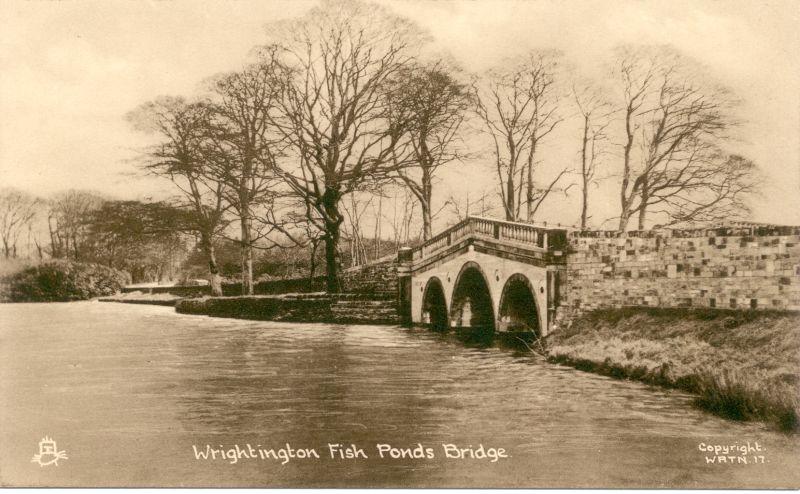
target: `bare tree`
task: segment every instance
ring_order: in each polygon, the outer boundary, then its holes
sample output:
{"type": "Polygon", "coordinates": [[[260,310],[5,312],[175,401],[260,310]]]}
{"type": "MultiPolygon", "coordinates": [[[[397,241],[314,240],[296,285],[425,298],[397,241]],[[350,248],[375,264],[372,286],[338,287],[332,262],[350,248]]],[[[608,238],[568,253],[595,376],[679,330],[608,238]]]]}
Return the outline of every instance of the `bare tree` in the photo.
{"type": "Polygon", "coordinates": [[[83,251],[89,231],[89,226],[86,221],[90,214],[100,208],[105,201],[104,197],[97,193],[89,191],[70,190],[54,196],[49,202],[49,208],[47,220],[51,243],[51,257],[81,260],[83,251]]]}
{"type": "Polygon", "coordinates": [[[490,70],[476,85],[477,104],[476,111],[492,141],[496,170],[500,184],[500,194],[507,220],[520,220],[522,203],[526,205],[526,219],[531,221],[542,203],[553,190],[559,179],[567,173],[566,169],[561,170],[554,181],[544,186],[537,186],[534,179],[540,142],[562,121],[557,112],[558,97],[555,86],[555,76],[560,54],[552,51],[531,53],[521,61],[514,61],[503,67],[490,70]]]}
{"type": "Polygon", "coordinates": [[[418,203],[415,199],[413,194],[406,188],[394,189],[392,201],[392,206],[391,216],[386,215],[387,223],[390,229],[395,246],[395,250],[404,245],[410,245],[418,240],[419,237],[412,232],[419,231],[415,225],[415,219],[417,215],[416,207],[418,203]]]}
{"type": "Polygon", "coordinates": [[[361,223],[362,218],[375,199],[374,194],[364,198],[358,198],[356,193],[349,194],[350,204],[344,201],[342,209],[346,216],[347,220],[343,224],[343,233],[349,244],[350,250],[350,260],[351,266],[366,264],[369,260],[366,247],[364,241],[361,223]]]}
{"type": "Polygon", "coordinates": [[[460,143],[459,132],[466,115],[472,104],[472,98],[468,86],[457,81],[442,61],[426,65],[412,65],[399,74],[398,100],[394,103],[402,107],[400,113],[403,118],[408,118],[408,137],[414,166],[398,170],[399,178],[411,191],[420,203],[423,222],[423,237],[426,241],[432,236],[433,209],[432,201],[435,173],[440,167],[463,158],[464,152],[460,143]]]}
{"type": "Polygon", "coordinates": [[[582,125],[580,157],[580,168],[581,190],[582,194],[580,228],[585,231],[588,221],[589,191],[591,186],[598,182],[597,171],[601,155],[605,154],[608,137],[606,130],[610,124],[613,111],[612,107],[599,89],[590,83],[573,83],[572,90],[572,95],[578,110],[582,125]]]}
{"type": "Polygon", "coordinates": [[[651,189],[649,205],[655,215],[663,221],[654,225],[655,228],[679,224],[709,224],[746,219],[750,209],[747,198],[757,192],[759,170],[753,162],[739,155],[730,155],[718,150],[701,159],[695,158],[695,162],[674,172],[681,177],[658,181],[651,189]]]}
{"type": "Polygon", "coordinates": [[[490,198],[488,193],[484,193],[476,199],[470,199],[468,191],[465,196],[464,200],[460,200],[451,195],[446,203],[451,213],[457,222],[465,219],[470,216],[486,216],[490,214],[494,211],[499,208],[490,198]]]}
{"type": "Polygon", "coordinates": [[[3,241],[4,258],[17,257],[17,242],[20,234],[28,229],[42,201],[32,195],[20,190],[12,188],[5,188],[0,190],[0,237],[3,241]]]}
{"type": "Polygon", "coordinates": [[[137,130],[159,135],[160,142],[149,148],[145,158],[145,168],[148,172],[171,180],[181,194],[177,204],[191,212],[191,227],[199,236],[201,249],[207,258],[212,295],[222,296],[222,285],[215,247],[215,242],[228,223],[224,217],[227,206],[223,200],[227,191],[226,182],[212,172],[204,155],[204,148],[208,146],[210,107],[201,103],[188,103],[185,99],[177,97],[161,97],[144,104],[129,114],[127,118],[137,130]]]}
{"type": "Polygon", "coordinates": [[[248,66],[244,70],[219,76],[212,81],[211,121],[209,137],[211,143],[205,153],[209,174],[216,183],[224,184],[225,198],[239,220],[242,270],[242,293],[248,295],[253,294],[253,248],[256,240],[269,238],[269,234],[281,228],[275,216],[275,202],[278,197],[279,180],[275,173],[276,156],[280,151],[280,137],[271,125],[270,113],[276,109],[281,89],[276,81],[276,67],[273,59],[265,58],[262,62],[248,66]],[[268,228],[259,230],[258,236],[254,235],[254,223],[255,211],[259,206],[263,210],[259,218],[268,228]]]}
{"type": "Polygon", "coordinates": [[[279,100],[281,108],[275,123],[290,147],[289,156],[279,162],[278,173],[304,202],[307,217],[323,234],[326,256],[327,290],[333,292],[339,291],[337,252],[343,215],[341,209],[342,198],[353,191],[364,190],[365,184],[387,180],[408,163],[392,159],[407,154],[399,149],[406,125],[404,119],[390,118],[389,103],[393,78],[411,59],[408,41],[415,31],[406,20],[394,16],[381,7],[354,2],[325,2],[322,6],[311,10],[305,17],[274,27],[282,43],[282,49],[266,49],[265,60],[274,60],[277,55],[283,64],[283,92],[279,100]]]}
{"type": "Polygon", "coordinates": [[[715,211],[742,212],[745,196],[754,189],[751,175],[741,173],[743,167],[752,169],[753,164],[743,159],[729,159],[720,147],[729,137],[730,130],[738,123],[730,116],[734,100],[727,89],[705,79],[693,62],[666,47],[637,49],[623,47],[617,50],[615,72],[621,82],[623,98],[622,105],[625,133],[620,200],[621,206],[619,230],[624,232],[632,215],[638,214],[638,228],[644,230],[648,213],[657,208],[667,223],[685,222],[716,215],[715,211]]]}

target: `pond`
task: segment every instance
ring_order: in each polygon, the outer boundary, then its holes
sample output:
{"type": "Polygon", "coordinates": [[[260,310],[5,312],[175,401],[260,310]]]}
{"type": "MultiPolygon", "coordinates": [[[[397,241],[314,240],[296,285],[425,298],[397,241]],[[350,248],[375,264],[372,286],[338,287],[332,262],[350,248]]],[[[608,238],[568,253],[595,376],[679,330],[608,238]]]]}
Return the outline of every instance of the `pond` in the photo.
{"type": "Polygon", "coordinates": [[[166,307],[87,302],[55,304],[0,304],[0,481],[6,486],[175,486],[376,487],[798,487],[799,438],[769,430],[761,424],[731,422],[691,408],[691,395],[585,373],[545,362],[541,357],[496,346],[469,346],[451,336],[415,328],[262,322],[180,315],[166,307]],[[725,463],[708,463],[708,446],[749,445],[747,453],[729,452],[725,463]],[[63,457],[46,467],[33,458],[52,443],[39,444],[47,435],[63,457]]]}

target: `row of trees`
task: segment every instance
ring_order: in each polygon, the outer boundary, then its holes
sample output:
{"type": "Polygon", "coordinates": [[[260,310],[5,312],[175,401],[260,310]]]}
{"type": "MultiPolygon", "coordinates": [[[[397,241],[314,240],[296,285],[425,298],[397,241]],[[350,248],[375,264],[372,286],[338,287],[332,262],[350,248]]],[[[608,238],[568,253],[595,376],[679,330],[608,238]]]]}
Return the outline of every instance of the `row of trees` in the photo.
{"type": "Polygon", "coordinates": [[[754,163],[726,152],[724,146],[737,122],[732,116],[735,101],[724,87],[707,80],[702,68],[667,47],[616,50],[607,81],[578,81],[557,51],[535,51],[477,75],[466,74],[445,58],[429,55],[430,37],[410,22],[378,6],[354,1],[331,1],[311,10],[306,16],[267,27],[272,43],[258,48],[256,61],[241,70],[212,78],[197,98],[163,97],[144,104],[127,116],[135,128],[157,135],[157,143],[145,153],[146,170],[172,180],[182,195],[177,205],[184,209],[206,255],[215,294],[220,292],[214,240],[229,236],[231,223],[237,223],[244,293],[252,293],[253,249],[295,245],[324,245],[328,291],[338,291],[339,249],[347,202],[355,193],[380,195],[388,184],[407,188],[421,209],[423,239],[431,236],[434,216],[434,187],[439,168],[468,159],[491,157],[503,212],[508,220],[533,221],[550,195],[567,191],[576,176],[581,192],[581,228],[588,227],[590,192],[600,179],[615,180],[619,191],[619,230],[626,230],[633,216],[643,230],[651,216],[659,225],[718,220],[746,211],[745,196],[754,189],[754,163]],[[578,166],[562,166],[543,181],[541,147],[559,125],[576,114],[580,121],[578,166]]]}
{"type": "Polygon", "coordinates": [[[48,258],[97,263],[129,272],[135,281],[152,281],[171,276],[188,253],[193,227],[193,217],[181,209],[165,203],[148,203],[114,200],[89,191],[70,190],[45,199],[11,188],[0,189],[0,235],[3,241],[5,259],[22,257],[42,260],[48,258]]]}

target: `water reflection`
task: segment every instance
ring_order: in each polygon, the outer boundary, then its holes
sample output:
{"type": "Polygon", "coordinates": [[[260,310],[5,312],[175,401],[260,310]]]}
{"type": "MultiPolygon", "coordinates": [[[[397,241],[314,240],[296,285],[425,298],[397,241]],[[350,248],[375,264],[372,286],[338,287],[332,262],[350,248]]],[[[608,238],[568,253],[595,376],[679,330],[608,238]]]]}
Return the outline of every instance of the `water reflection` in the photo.
{"type": "Polygon", "coordinates": [[[0,471],[6,484],[80,485],[309,486],[425,486],[654,487],[797,486],[798,438],[769,432],[759,425],[731,423],[690,408],[688,395],[584,373],[547,363],[535,354],[518,351],[479,331],[439,333],[416,328],[270,323],[176,315],[169,308],[90,303],[0,306],[0,398],[0,423],[15,425],[0,430],[0,471]],[[321,460],[265,461],[205,461],[195,459],[193,448],[247,445],[280,448],[316,448],[321,460]],[[729,443],[756,439],[768,446],[770,463],[747,469],[705,464],[697,448],[700,442],[729,443]],[[500,461],[447,459],[442,453],[442,443],[505,448],[512,457],[500,461]],[[29,462],[38,441],[48,432],[71,457],[56,469],[47,470],[29,462]],[[375,449],[379,442],[402,448],[431,447],[437,452],[434,459],[380,459],[375,449]],[[328,443],[363,447],[369,459],[330,459],[328,443]]]}

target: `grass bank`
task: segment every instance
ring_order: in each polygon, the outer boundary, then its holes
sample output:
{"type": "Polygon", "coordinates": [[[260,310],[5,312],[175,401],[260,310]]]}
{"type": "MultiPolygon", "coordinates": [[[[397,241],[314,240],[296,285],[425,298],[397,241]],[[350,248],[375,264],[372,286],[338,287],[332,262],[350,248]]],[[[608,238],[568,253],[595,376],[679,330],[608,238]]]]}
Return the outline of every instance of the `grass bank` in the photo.
{"type": "Polygon", "coordinates": [[[630,309],[598,310],[580,317],[569,327],[554,332],[546,338],[546,344],[549,360],[596,373],[680,389],[696,394],[695,404],[703,409],[733,420],[762,420],[782,430],[798,432],[800,427],[800,313],[771,311],[756,311],[628,308],[630,309]]]}

